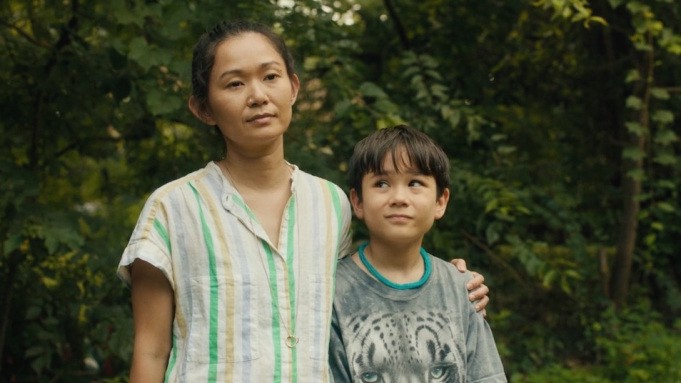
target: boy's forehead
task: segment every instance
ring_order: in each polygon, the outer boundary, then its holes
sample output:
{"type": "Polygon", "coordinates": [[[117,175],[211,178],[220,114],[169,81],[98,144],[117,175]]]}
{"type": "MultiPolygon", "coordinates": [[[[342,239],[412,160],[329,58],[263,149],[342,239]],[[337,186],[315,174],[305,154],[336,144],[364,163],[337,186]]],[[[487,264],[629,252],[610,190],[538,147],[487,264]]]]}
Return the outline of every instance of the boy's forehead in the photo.
{"type": "Polygon", "coordinates": [[[406,150],[400,150],[394,157],[392,152],[388,152],[384,157],[380,169],[370,169],[368,173],[371,174],[403,173],[421,173],[420,169],[413,165],[411,160],[406,150]]]}
{"type": "Polygon", "coordinates": [[[382,166],[384,170],[395,170],[396,165],[399,171],[407,171],[413,168],[412,162],[410,157],[408,153],[405,148],[401,148],[393,152],[388,152],[384,157],[382,162],[382,166]]]}

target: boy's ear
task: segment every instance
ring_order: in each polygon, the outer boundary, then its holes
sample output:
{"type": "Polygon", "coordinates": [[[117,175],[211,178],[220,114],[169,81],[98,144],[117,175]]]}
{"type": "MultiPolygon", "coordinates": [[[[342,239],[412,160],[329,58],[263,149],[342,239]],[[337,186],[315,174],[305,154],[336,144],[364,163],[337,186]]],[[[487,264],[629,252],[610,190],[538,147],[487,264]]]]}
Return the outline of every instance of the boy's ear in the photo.
{"type": "Polygon", "coordinates": [[[350,190],[350,200],[356,217],[360,219],[363,219],[363,205],[361,200],[356,190],[354,188],[350,190]]]}
{"type": "Polygon", "coordinates": [[[195,96],[191,96],[188,102],[188,106],[190,110],[195,117],[204,123],[208,125],[212,126],[216,125],[216,123],[212,116],[212,114],[207,106],[201,105],[201,103],[195,96]]]}
{"type": "Polygon", "coordinates": [[[446,210],[450,195],[450,192],[448,188],[444,188],[442,195],[436,199],[435,220],[439,219],[443,217],[446,211],[446,210]]]}

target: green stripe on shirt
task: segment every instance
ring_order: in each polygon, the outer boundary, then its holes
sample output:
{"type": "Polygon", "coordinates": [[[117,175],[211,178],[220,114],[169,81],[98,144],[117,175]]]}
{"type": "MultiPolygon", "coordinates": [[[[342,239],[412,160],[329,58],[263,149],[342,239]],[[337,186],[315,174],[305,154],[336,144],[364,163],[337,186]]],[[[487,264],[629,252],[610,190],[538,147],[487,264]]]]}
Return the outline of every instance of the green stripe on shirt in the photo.
{"type": "Polygon", "coordinates": [[[209,351],[209,365],[208,382],[215,382],[217,375],[218,349],[218,339],[217,335],[218,329],[218,293],[218,281],[216,267],[215,250],[209,225],[207,224],[201,203],[201,199],[197,189],[190,184],[196,198],[203,236],[207,252],[210,282],[210,304],[209,335],[208,339],[209,351]]]}
{"type": "Polygon", "coordinates": [[[169,237],[167,230],[160,221],[156,218],[153,225],[156,230],[161,237],[164,241],[167,247],[169,253],[171,253],[171,245],[169,237]]]}
{"type": "Polygon", "coordinates": [[[272,324],[273,322],[272,331],[274,350],[274,367],[275,367],[273,379],[274,382],[281,382],[281,337],[278,298],[278,288],[276,274],[276,270],[271,249],[265,240],[260,240],[265,251],[267,259],[269,271],[269,282],[271,297],[272,324]]]}
{"type": "MultiPolygon", "coordinates": [[[[297,305],[297,294],[294,268],[296,246],[295,245],[296,213],[296,207],[297,203],[295,197],[293,197],[289,206],[288,213],[289,217],[287,233],[288,233],[287,265],[290,311],[290,332],[294,337],[296,334],[297,305]]],[[[297,381],[297,348],[293,346],[292,353],[292,371],[291,382],[296,383],[297,381]]],[[[300,237],[298,240],[302,240],[300,237]]]]}

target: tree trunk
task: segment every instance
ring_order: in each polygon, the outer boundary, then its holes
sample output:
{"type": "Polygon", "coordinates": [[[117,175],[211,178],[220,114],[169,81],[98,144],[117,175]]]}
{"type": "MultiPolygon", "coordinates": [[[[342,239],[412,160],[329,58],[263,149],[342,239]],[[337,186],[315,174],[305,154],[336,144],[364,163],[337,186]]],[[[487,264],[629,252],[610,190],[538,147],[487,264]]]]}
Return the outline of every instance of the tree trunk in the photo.
{"type": "Polygon", "coordinates": [[[2,369],[4,358],[4,348],[6,340],[6,336],[9,326],[10,319],[9,315],[11,311],[11,305],[13,289],[19,261],[18,262],[19,255],[16,251],[9,255],[9,266],[8,266],[4,275],[5,276],[0,298],[1,302],[0,309],[0,376],[2,376],[2,369]]]}
{"type": "MultiPolygon", "coordinates": [[[[626,304],[633,260],[633,256],[637,239],[638,219],[640,208],[639,196],[641,195],[642,187],[642,183],[639,179],[635,179],[628,174],[630,171],[643,169],[643,160],[626,161],[624,168],[625,177],[623,183],[623,192],[624,204],[622,220],[620,226],[617,246],[617,250],[612,270],[610,291],[612,300],[617,308],[620,309],[626,304]]],[[[631,144],[642,149],[645,147],[645,138],[641,136],[632,140],[631,144]]]]}
{"type": "MultiPolygon", "coordinates": [[[[625,158],[623,162],[623,213],[620,226],[616,253],[612,270],[610,290],[611,299],[618,310],[626,305],[632,269],[633,259],[637,238],[640,207],[644,169],[644,157],[639,157],[635,159],[625,158]]],[[[649,122],[650,94],[654,76],[654,54],[652,49],[643,53],[641,62],[639,66],[642,77],[638,82],[634,94],[641,99],[641,106],[636,112],[634,120],[638,122],[642,128],[642,132],[630,132],[627,148],[637,148],[641,153],[645,152],[646,145],[650,130],[649,122]]]]}

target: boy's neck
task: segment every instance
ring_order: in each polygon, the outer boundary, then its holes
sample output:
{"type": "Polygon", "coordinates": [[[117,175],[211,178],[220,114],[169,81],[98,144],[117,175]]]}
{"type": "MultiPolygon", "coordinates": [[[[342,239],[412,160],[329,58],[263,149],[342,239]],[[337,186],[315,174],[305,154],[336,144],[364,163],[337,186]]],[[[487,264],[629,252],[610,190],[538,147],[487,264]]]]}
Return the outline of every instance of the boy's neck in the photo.
{"type": "MultiPolygon", "coordinates": [[[[365,258],[380,274],[392,282],[399,284],[411,283],[417,281],[423,276],[425,269],[423,259],[420,253],[421,245],[421,241],[408,245],[401,244],[397,245],[381,243],[381,241],[371,240],[364,251],[365,258]]],[[[360,260],[358,254],[353,258],[363,271],[370,274],[360,260]]]]}

